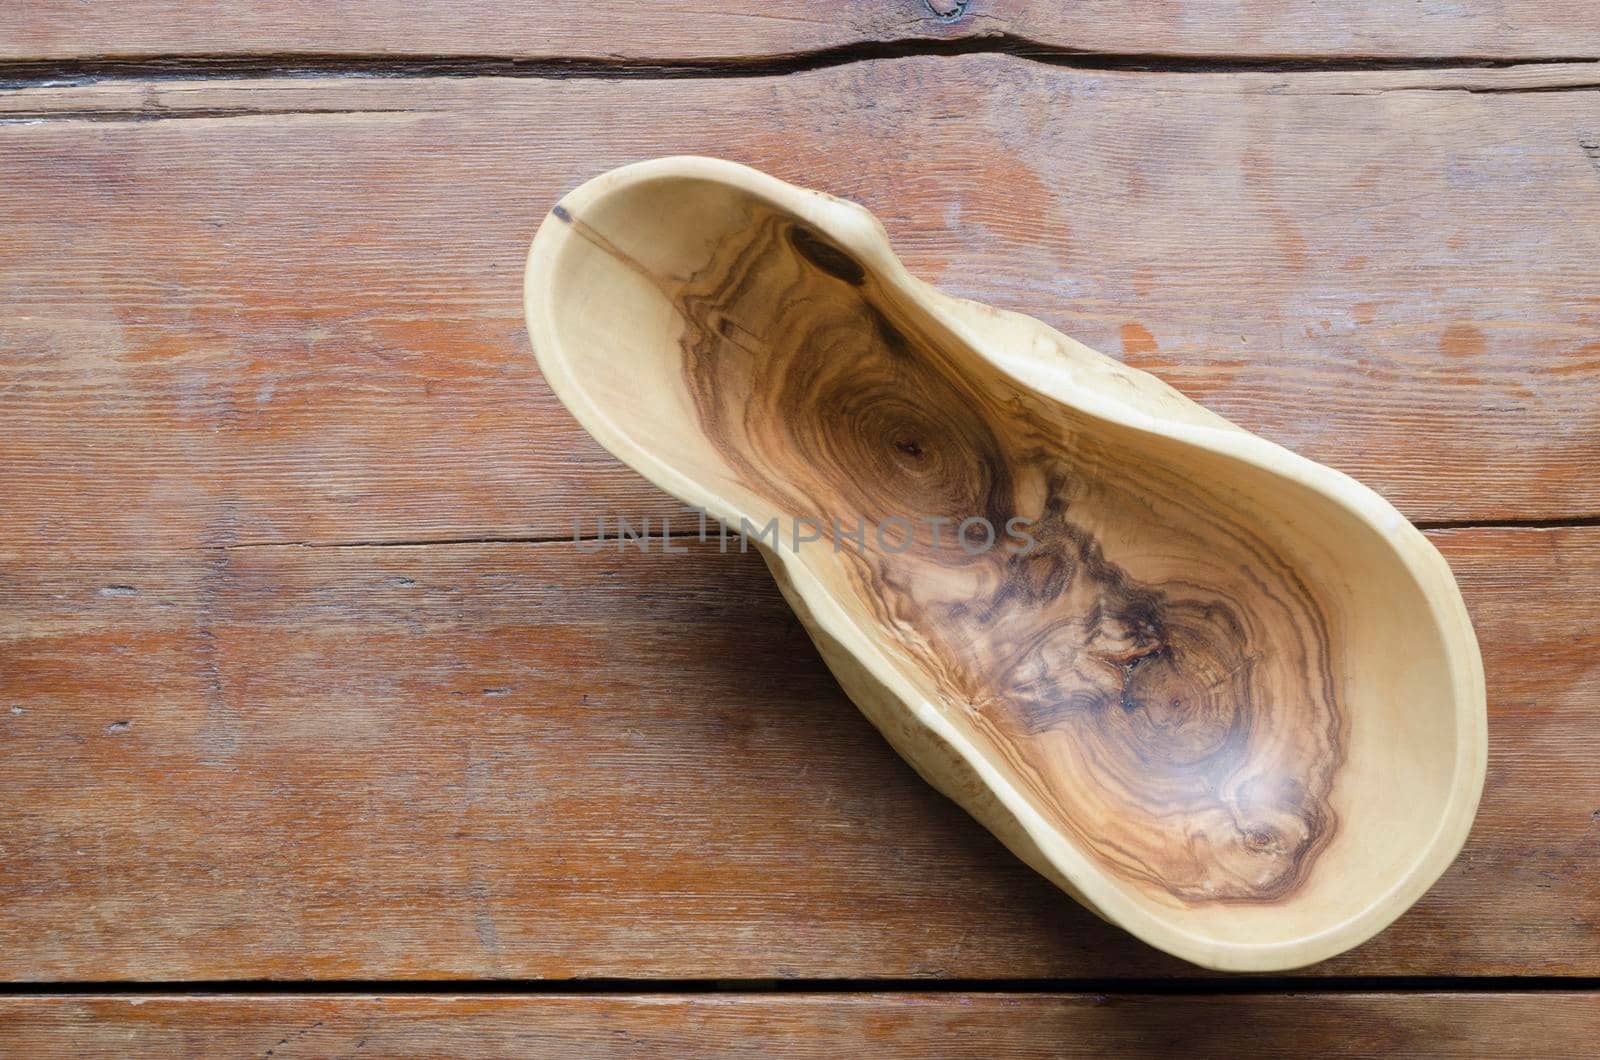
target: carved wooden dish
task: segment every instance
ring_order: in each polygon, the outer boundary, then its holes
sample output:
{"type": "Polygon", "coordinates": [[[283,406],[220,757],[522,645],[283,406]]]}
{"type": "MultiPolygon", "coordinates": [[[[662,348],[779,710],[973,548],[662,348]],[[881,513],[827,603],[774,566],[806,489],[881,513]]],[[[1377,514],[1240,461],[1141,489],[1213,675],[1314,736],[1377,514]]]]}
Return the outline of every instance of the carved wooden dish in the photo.
{"type": "Polygon", "coordinates": [[[876,220],[861,207],[711,158],[668,158],[617,169],[582,185],[551,211],[534,240],[525,283],[528,327],[543,371],[559,397],[606,448],[661,487],[734,528],[765,529],[778,517],[782,541],[751,536],[845,691],[921,775],[977,817],[1023,859],[1095,912],[1161,949],[1214,969],[1273,970],[1313,963],[1364,941],[1399,915],[1443,872],[1466,838],[1484,779],[1486,734],[1483,676],[1475,638],[1449,568],[1420,532],[1369,488],[1231,425],[1145,373],[1129,369],[1029,318],[949,297],[908,275],[876,220]]]}

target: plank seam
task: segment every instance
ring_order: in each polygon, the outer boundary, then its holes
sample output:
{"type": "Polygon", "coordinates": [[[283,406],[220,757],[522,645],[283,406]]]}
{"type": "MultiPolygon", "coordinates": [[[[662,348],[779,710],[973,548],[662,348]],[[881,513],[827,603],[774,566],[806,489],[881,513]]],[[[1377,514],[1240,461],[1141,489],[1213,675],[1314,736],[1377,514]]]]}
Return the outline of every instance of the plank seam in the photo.
{"type": "Polygon", "coordinates": [[[70,995],[223,996],[252,995],[400,995],[441,996],[483,994],[532,997],[635,994],[656,995],[754,994],[759,995],[918,994],[1062,994],[1188,996],[1220,995],[1249,996],[1290,993],[1369,994],[1590,992],[1600,994],[1600,976],[1329,977],[1295,976],[1254,978],[1002,979],[642,979],[608,978],[556,980],[319,980],[73,981],[0,984],[0,997],[37,997],[70,995]]]}
{"type": "Polygon", "coordinates": [[[208,107],[179,110],[140,109],[10,111],[0,118],[0,125],[34,124],[45,121],[103,122],[107,123],[284,116],[332,116],[382,114],[416,114],[433,112],[401,107],[381,107],[361,108],[339,107],[317,108],[313,107],[299,108],[208,107]]]}
{"type": "MultiPolygon", "coordinates": [[[[666,540],[697,540],[701,534],[696,528],[664,534],[654,532],[642,533],[620,542],[616,535],[604,536],[595,533],[459,536],[339,541],[265,541],[179,546],[176,551],[222,552],[253,549],[296,548],[319,549],[396,548],[484,545],[587,543],[602,543],[647,551],[650,543],[666,540]]],[[[1497,529],[1571,529],[1600,527],[1600,515],[1557,518],[1481,520],[1418,520],[1413,523],[1420,531],[1439,531],[1497,529]]],[[[708,529],[706,543],[714,541],[708,529]]],[[[730,552],[734,539],[730,536],[730,552]]],[[[153,551],[165,551],[158,546],[153,551]]]]}
{"type": "MultiPolygon", "coordinates": [[[[1190,74],[1483,70],[1595,63],[1600,55],[1526,57],[1440,56],[1390,57],[1352,55],[1315,57],[1240,57],[1223,54],[1184,54],[1107,51],[1048,45],[1011,34],[948,41],[907,39],[853,43],[794,53],[731,58],[675,59],[581,57],[534,59],[494,54],[457,56],[290,53],[258,56],[216,55],[159,55],[0,62],[0,89],[82,86],[108,80],[212,80],[322,78],[511,77],[557,79],[602,79],[745,78],[778,76],[871,61],[926,56],[1005,55],[1087,72],[1136,72],[1190,74]]],[[[1492,92],[1566,91],[1600,88],[1600,77],[1591,85],[1474,88],[1438,85],[1407,86],[1411,89],[1492,92]]]]}

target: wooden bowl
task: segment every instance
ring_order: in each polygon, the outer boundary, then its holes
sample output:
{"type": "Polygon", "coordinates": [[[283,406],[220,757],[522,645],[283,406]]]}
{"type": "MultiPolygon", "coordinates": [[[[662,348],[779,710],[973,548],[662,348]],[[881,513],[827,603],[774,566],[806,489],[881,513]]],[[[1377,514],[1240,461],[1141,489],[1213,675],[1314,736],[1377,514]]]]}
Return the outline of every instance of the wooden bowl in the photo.
{"type": "Polygon", "coordinates": [[[587,182],[550,211],[532,245],[526,280],[526,319],[542,370],[557,394],[600,444],[656,484],[752,540],[845,691],[917,771],[1078,901],[1154,946],[1211,969],[1272,970],[1306,965],[1354,946],[1386,926],[1437,880],[1466,838],[1485,776],[1486,710],[1480,654],[1458,590],[1443,558],[1395,508],[1358,482],[1240,429],[1142,372],[1130,369],[1027,317],[953,298],[910,276],[864,208],[721,160],[681,157],[625,166],[587,182]]]}

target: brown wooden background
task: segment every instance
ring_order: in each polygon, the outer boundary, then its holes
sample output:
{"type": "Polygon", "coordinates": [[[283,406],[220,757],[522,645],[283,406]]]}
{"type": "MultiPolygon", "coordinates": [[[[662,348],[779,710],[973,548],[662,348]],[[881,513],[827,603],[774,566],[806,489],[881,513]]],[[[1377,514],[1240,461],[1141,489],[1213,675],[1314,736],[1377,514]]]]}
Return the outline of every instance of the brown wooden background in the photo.
{"type": "Polygon", "coordinates": [[[750,1055],[1579,1055],[1600,1035],[1600,6],[1586,0],[1049,2],[665,0],[546,4],[41,0],[7,6],[0,23],[0,981],[0,1053],[750,1055]],[[1463,857],[1417,907],[1371,943],[1288,979],[1208,977],[1107,927],[1035,877],[899,761],[841,695],[753,556],[585,553],[570,541],[575,516],[669,514],[677,506],[601,452],[539,379],[521,320],[520,270],[533,227],[562,192],[611,165],[676,151],[719,154],[864,203],[882,218],[911,270],[958,294],[1029,312],[1172,383],[1250,429],[1364,479],[1428,531],[1459,573],[1489,672],[1491,755],[1483,807],[1463,857]]]}

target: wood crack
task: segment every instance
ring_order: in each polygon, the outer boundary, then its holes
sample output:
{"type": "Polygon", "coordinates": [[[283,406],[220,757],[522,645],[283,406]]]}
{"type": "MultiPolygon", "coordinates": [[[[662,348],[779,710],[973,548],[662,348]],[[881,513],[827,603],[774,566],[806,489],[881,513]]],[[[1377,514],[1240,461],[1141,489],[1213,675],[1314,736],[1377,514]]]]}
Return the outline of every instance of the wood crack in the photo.
{"type": "MultiPolygon", "coordinates": [[[[1492,70],[1596,63],[1600,56],[1586,55],[1538,57],[1424,56],[1239,57],[1222,54],[1182,54],[1102,51],[1046,44],[1010,33],[950,40],[902,39],[860,42],[789,53],[732,58],[662,59],[585,56],[534,59],[494,54],[454,56],[285,53],[265,56],[171,55],[0,62],[0,90],[78,86],[110,80],[213,80],[320,78],[517,77],[555,79],[600,79],[745,78],[778,76],[870,61],[926,56],[1008,55],[1050,65],[1090,72],[1138,72],[1184,74],[1266,74],[1492,70]]],[[[1594,84],[1574,86],[1496,87],[1475,89],[1499,92],[1550,91],[1600,87],[1599,77],[1594,84]]],[[[1457,89],[1448,85],[1412,85],[1405,90],[1457,89]]]]}
{"type": "MultiPolygon", "coordinates": [[[[180,551],[219,552],[256,549],[293,548],[316,549],[373,548],[403,548],[481,545],[582,543],[604,542],[615,545],[619,540],[614,534],[604,535],[589,533],[575,535],[569,534],[546,534],[442,537],[335,541],[269,541],[202,544],[180,549],[180,551]]],[[[652,531],[641,532],[621,542],[629,552],[638,550],[641,543],[671,540],[696,539],[700,533],[698,529],[687,529],[665,535],[652,531]]],[[[707,530],[706,541],[716,541],[715,529],[707,530]]]]}
{"type": "Polygon", "coordinates": [[[0,120],[0,125],[20,125],[57,122],[131,123],[156,121],[293,116],[320,116],[428,113],[410,108],[325,108],[216,107],[176,110],[166,110],[152,108],[95,110],[91,109],[19,111],[6,113],[0,120]]]}
{"type": "Polygon", "coordinates": [[[1420,530],[1427,531],[1487,529],[1559,529],[1600,527],[1600,515],[1579,515],[1553,518],[1525,518],[1450,520],[1413,520],[1414,525],[1420,530]]]}

